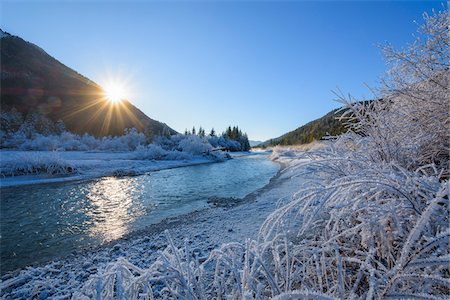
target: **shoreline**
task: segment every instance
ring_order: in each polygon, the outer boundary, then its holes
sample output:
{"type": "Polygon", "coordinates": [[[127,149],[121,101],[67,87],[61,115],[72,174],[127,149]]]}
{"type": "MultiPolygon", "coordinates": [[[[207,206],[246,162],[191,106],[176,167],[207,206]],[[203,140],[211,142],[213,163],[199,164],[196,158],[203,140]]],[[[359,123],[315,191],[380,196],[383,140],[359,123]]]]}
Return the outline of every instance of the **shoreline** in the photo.
{"type": "MultiPolygon", "coordinates": [[[[187,160],[151,160],[129,159],[130,152],[93,152],[67,151],[55,153],[58,157],[69,163],[80,171],[76,173],[63,175],[37,174],[5,176],[0,175],[0,189],[32,185],[42,185],[54,183],[58,184],[62,183],[81,182],[94,180],[105,177],[139,176],[158,171],[185,167],[224,162],[224,160],[215,159],[211,157],[201,156],[197,156],[187,160]],[[65,157],[73,154],[72,158],[65,157]]],[[[0,155],[8,154],[6,158],[2,157],[3,161],[11,161],[16,154],[19,158],[23,155],[54,155],[53,151],[16,151],[0,150],[0,155]]],[[[235,152],[230,154],[232,159],[248,155],[258,155],[258,152],[235,152]]]]}
{"type": "Polygon", "coordinates": [[[273,161],[280,165],[280,169],[265,186],[247,195],[234,205],[226,207],[220,206],[207,208],[182,215],[165,219],[158,223],[141,230],[135,231],[121,238],[102,245],[75,251],[68,255],[54,260],[35,264],[22,269],[6,272],[1,275],[0,287],[0,297],[5,297],[24,286],[31,289],[41,289],[41,282],[43,278],[53,283],[45,287],[46,291],[55,297],[70,298],[90,277],[103,272],[109,264],[115,263],[120,257],[141,268],[148,268],[159,256],[159,252],[167,247],[168,242],[164,231],[168,231],[176,247],[184,246],[187,240],[191,250],[196,252],[201,257],[206,257],[214,249],[225,243],[237,241],[244,242],[248,239],[257,239],[260,227],[270,213],[274,211],[277,207],[278,200],[285,197],[290,197],[298,187],[298,178],[289,177],[289,172],[284,172],[289,164],[285,162],[273,161]]]}
{"type": "MultiPolygon", "coordinates": [[[[27,175],[23,175],[4,177],[0,178],[0,188],[2,189],[34,185],[42,185],[54,183],[58,184],[61,183],[82,182],[94,180],[101,178],[115,176],[113,177],[134,176],[138,176],[153,172],[170,169],[223,162],[205,158],[201,158],[190,161],[153,161],[133,160],[133,164],[143,163],[148,165],[144,167],[141,166],[141,170],[137,171],[129,169],[120,169],[122,168],[101,171],[90,175],[88,170],[85,174],[79,174],[55,176],[45,174],[27,175]]],[[[126,162],[125,160],[121,160],[121,162],[126,162]]]]}
{"type": "Polygon", "coordinates": [[[77,250],[63,257],[41,263],[37,263],[24,268],[6,272],[0,276],[0,298],[14,298],[17,292],[21,293],[24,288],[36,295],[42,292],[51,297],[69,298],[84,285],[87,280],[97,274],[102,274],[110,264],[114,264],[119,259],[124,259],[130,263],[142,269],[149,268],[160,256],[160,252],[168,246],[167,231],[176,247],[182,247],[186,245],[201,258],[205,258],[209,256],[212,250],[223,244],[231,242],[238,242],[243,243],[247,240],[257,240],[261,226],[266,219],[278,206],[279,200],[291,197],[303,182],[303,178],[295,176],[289,170],[290,161],[284,161],[272,160],[276,163],[280,164],[280,168],[265,186],[247,195],[234,205],[226,207],[222,206],[212,207],[173,217],[167,218],[158,223],[128,234],[121,238],[101,245],[77,250]],[[42,284],[44,277],[46,283],[44,287],[42,284]]]}
{"type": "MultiPolygon", "coordinates": [[[[35,263],[25,267],[0,273],[0,278],[9,275],[20,273],[20,271],[29,267],[33,268],[37,268],[45,266],[52,262],[63,261],[73,257],[80,257],[104,250],[108,250],[118,244],[126,242],[131,242],[135,239],[156,235],[164,234],[164,230],[172,230],[184,225],[194,224],[199,221],[203,214],[213,213],[217,210],[221,209],[225,210],[238,207],[256,200],[261,195],[265,192],[270,190],[279,184],[278,180],[287,166],[285,162],[273,161],[281,167],[273,177],[272,177],[266,185],[250,193],[234,202],[230,205],[222,206],[217,206],[211,205],[203,209],[197,210],[183,214],[166,218],[157,223],[149,225],[146,227],[126,234],[118,239],[110,241],[100,245],[90,246],[80,249],[75,250],[69,254],[45,261],[35,263]]],[[[182,166],[172,167],[175,168],[184,167],[182,166]]],[[[94,179],[85,179],[89,181],[94,179]]]]}

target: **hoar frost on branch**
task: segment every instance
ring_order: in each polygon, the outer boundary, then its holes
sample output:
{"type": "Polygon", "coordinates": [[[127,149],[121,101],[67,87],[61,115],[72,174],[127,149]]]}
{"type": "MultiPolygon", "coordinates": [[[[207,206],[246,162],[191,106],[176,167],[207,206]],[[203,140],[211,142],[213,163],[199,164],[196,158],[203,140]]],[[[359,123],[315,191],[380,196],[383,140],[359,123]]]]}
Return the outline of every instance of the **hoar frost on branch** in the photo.
{"type": "Polygon", "coordinates": [[[357,142],[364,145],[372,160],[381,163],[395,162],[410,170],[414,171],[419,168],[428,174],[436,174],[443,178],[448,178],[448,167],[450,148],[449,142],[450,124],[450,86],[449,82],[450,72],[449,29],[450,24],[447,10],[431,15],[424,14],[424,24],[419,27],[419,33],[423,35],[405,50],[397,51],[391,46],[382,47],[382,51],[390,68],[383,82],[383,86],[378,93],[380,100],[367,103],[355,102],[340,95],[340,101],[346,106],[347,114],[343,117],[350,129],[364,137],[357,142]]]}

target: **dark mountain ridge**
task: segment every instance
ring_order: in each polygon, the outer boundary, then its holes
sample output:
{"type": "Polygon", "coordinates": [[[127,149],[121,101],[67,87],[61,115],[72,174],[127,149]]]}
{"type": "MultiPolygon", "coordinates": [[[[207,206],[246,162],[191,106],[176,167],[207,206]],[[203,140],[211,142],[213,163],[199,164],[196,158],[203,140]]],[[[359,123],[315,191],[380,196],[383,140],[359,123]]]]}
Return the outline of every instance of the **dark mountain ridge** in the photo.
{"type": "Polygon", "coordinates": [[[126,99],[114,105],[105,99],[103,89],[94,82],[66,66],[48,54],[41,48],[16,36],[3,32],[0,28],[1,90],[1,111],[15,109],[24,115],[38,112],[55,122],[61,119],[69,131],[79,134],[89,133],[95,136],[122,135],[126,128],[134,128],[150,137],[168,132],[172,134],[177,132],[165,124],[150,118],[126,99]]]}
{"type": "Polygon", "coordinates": [[[312,121],[302,126],[279,137],[266,141],[259,145],[263,147],[281,145],[293,145],[306,144],[314,141],[315,140],[319,140],[326,136],[334,136],[345,132],[346,130],[342,122],[338,119],[341,114],[340,109],[335,109],[322,117],[312,121]]]}
{"type": "MultiPolygon", "coordinates": [[[[353,114],[351,113],[347,115],[341,120],[342,115],[348,110],[348,108],[342,107],[333,110],[323,116],[297,128],[279,137],[268,140],[258,145],[258,147],[263,147],[281,145],[298,145],[311,143],[313,141],[322,139],[328,136],[336,136],[346,132],[347,130],[343,122],[349,122],[349,117],[353,114]]],[[[369,107],[374,101],[386,101],[380,98],[375,100],[362,100],[355,103],[361,104],[365,107],[369,107]]]]}

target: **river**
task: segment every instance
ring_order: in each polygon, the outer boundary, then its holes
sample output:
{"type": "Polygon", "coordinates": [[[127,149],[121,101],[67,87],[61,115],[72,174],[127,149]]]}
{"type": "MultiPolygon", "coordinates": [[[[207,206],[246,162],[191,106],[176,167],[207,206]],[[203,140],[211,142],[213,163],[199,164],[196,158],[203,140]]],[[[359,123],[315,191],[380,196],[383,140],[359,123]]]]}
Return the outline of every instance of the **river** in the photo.
{"type": "Polygon", "coordinates": [[[240,156],[224,162],[163,170],[132,177],[106,177],[88,181],[46,184],[1,188],[1,196],[0,215],[1,273],[63,257],[74,251],[97,246],[119,239],[136,230],[141,230],[150,225],[155,224],[168,217],[176,216],[209,207],[207,200],[212,197],[242,198],[267,184],[279,169],[279,165],[267,159],[267,152],[240,156]]]}

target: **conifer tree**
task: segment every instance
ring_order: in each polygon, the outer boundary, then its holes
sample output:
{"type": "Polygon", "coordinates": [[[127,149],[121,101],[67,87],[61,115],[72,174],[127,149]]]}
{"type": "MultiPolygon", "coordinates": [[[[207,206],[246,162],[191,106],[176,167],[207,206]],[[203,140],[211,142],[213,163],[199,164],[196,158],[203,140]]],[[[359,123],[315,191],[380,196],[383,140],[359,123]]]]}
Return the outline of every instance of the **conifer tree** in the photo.
{"type": "Polygon", "coordinates": [[[205,137],[205,131],[200,125],[198,135],[201,137],[205,137]]]}

